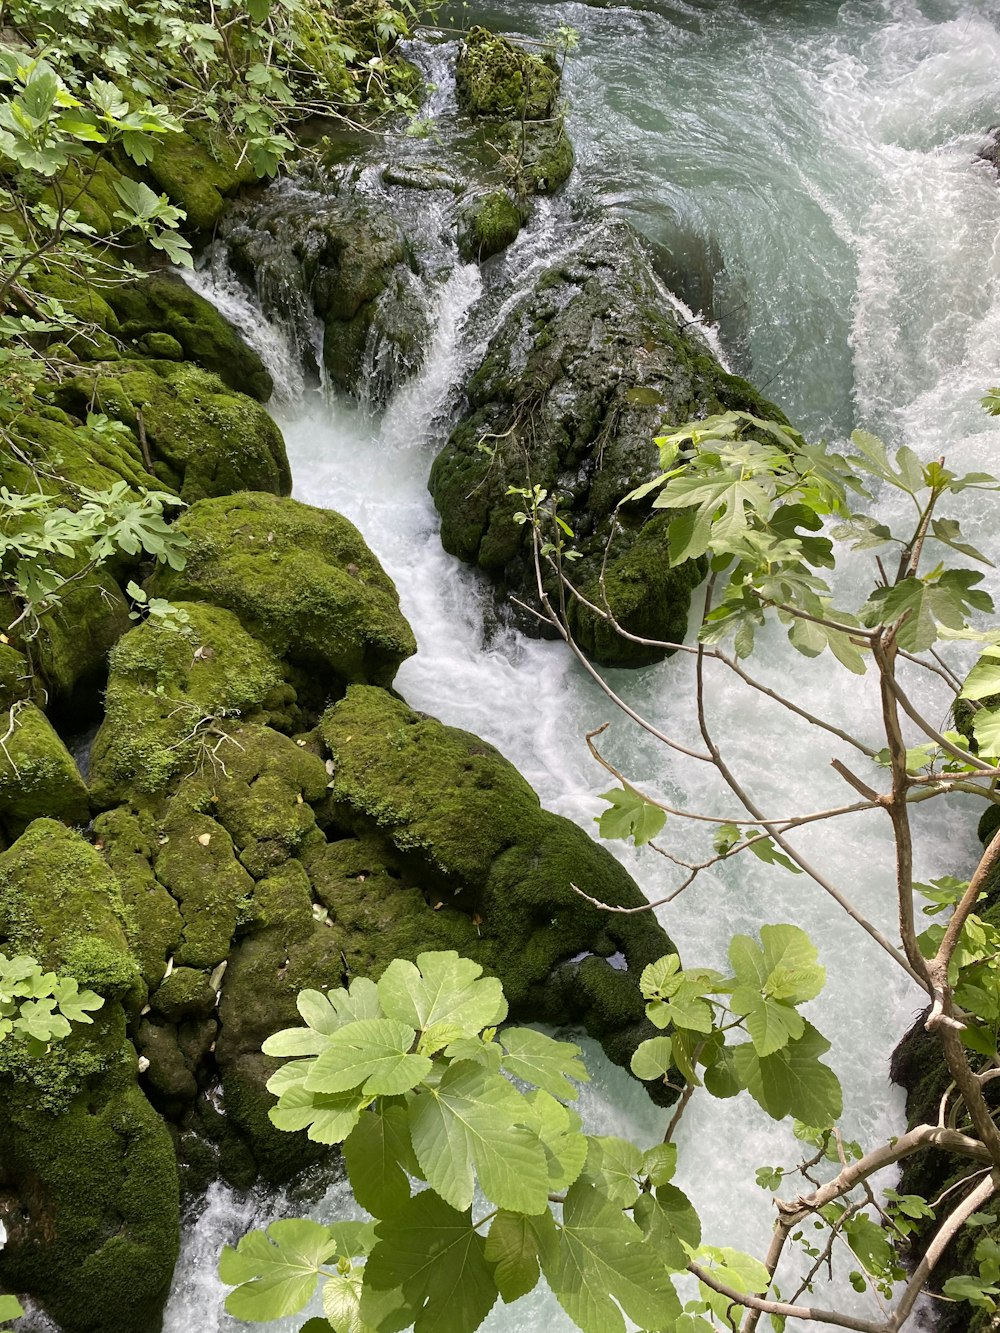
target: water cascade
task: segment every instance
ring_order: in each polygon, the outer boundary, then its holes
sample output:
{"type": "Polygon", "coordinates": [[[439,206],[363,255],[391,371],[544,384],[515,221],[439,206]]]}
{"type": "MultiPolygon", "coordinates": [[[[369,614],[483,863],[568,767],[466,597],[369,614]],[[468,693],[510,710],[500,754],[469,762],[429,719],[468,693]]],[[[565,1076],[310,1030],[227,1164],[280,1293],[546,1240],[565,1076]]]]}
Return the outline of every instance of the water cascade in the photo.
{"type": "MultiPolygon", "coordinates": [[[[419,374],[394,392],[385,410],[306,387],[280,328],[267,324],[222,264],[194,279],[249,335],[276,374],[275,414],[286,436],[298,499],[340,510],[357,524],[395,581],[420,647],[395,682],[409,704],[486,737],[514,762],[550,808],[591,828],[607,779],[588,758],[583,733],[613,718],[609,752],[632,779],[693,808],[740,813],[699,764],[677,760],[623,720],[557,644],[534,641],[495,624],[481,580],[442,551],[425,480],[467,368],[475,364],[509,302],[600,208],[617,207],[674,256],[666,279],[709,323],[705,333],[808,434],[838,442],[857,424],[960,466],[993,467],[1000,429],[981,414],[977,397],[994,381],[1000,333],[1000,189],[991,167],[975,158],[1000,110],[1000,32],[992,0],[887,0],[878,3],[658,3],[624,8],[505,0],[473,16],[502,30],[537,36],[565,21],[580,31],[580,45],[565,66],[578,168],[563,194],[542,204],[511,250],[486,272],[443,251],[438,217],[418,221],[430,342],[419,374]]],[[[901,1122],[902,1096],[888,1086],[888,1056],[918,1007],[918,997],[891,963],[811,885],[742,858],[657,911],[687,960],[722,966],[728,935],[762,921],[795,920],[813,934],[831,978],[812,1015],[834,1046],[829,1059],[846,1087],[845,1130],[858,1139],[889,1132],[901,1122]]],[[[682,1122],[679,1182],[699,1204],[708,1241],[762,1252],[770,1199],[753,1184],[754,1166],[793,1160],[792,1139],[745,1099],[725,1104],[698,1096],[682,1122]]],[[[790,727],[780,709],[713,676],[709,704],[728,760],[772,812],[841,803],[844,787],[828,766],[837,742],[790,727]]],[[[222,1243],[294,1205],[283,1198],[239,1198],[217,1186],[191,1219],[166,1321],[168,1333],[220,1333],[238,1326],[224,1315],[213,1269],[222,1243]]],[[[809,855],[889,934],[893,928],[888,829],[869,816],[809,832],[809,855]]],[[[754,664],[762,678],[793,686],[803,704],[862,733],[877,722],[875,697],[826,661],[806,663],[775,633],[767,634],[754,664]]],[[[595,1077],[581,1100],[589,1127],[654,1142],[664,1121],[637,1085],[587,1047],[595,1077]]],[[[673,734],[693,739],[691,664],[677,660],[613,676],[614,687],[673,734]]],[[[959,801],[935,803],[918,845],[918,876],[963,872],[973,856],[974,813],[959,801]]],[[[540,1295],[488,1320],[497,1333],[571,1327],[550,1298],[540,1295]]],[[[674,883],[668,863],[627,851],[615,846],[652,900],[674,883]]],[[[451,45],[418,54],[436,82],[429,113],[444,116],[451,45]]],[[[312,1208],[327,1219],[351,1203],[337,1183],[312,1208]]],[[[681,852],[703,845],[691,828],[674,821],[667,830],[681,852]]],[[[984,500],[978,540],[993,544],[984,500]]],[[[843,579],[862,577],[848,561],[843,579]]]]}

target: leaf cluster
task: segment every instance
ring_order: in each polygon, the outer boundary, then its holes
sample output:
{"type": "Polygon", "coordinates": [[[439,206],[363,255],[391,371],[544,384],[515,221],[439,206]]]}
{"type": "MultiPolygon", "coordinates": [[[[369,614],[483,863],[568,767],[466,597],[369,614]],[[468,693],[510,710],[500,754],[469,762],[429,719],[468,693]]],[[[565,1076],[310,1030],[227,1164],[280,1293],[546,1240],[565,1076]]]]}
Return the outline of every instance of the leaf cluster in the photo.
{"type": "Polygon", "coordinates": [[[101,1008],[104,1002],[102,997],[89,990],[81,990],[75,978],[61,978],[54,972],[46,972],[34,958],[22,955],[9,958],[0,952],[0,1043],[11,1040],[24,1044],[29,1054],[35,1056],[43,1055],[52,1044],[70,1036],[72,1023],[89,1024],[93,1022],[91,1013],[101,1008]]]}

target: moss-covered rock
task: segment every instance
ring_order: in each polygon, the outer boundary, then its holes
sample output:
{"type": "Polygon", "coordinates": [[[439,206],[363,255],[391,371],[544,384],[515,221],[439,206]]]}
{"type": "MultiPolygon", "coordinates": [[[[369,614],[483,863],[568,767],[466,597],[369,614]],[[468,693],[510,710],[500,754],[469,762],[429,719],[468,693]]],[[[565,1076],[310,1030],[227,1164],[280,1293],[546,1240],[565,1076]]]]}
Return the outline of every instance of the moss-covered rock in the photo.
{"type": "Polygon", "coordinates": [[[250,489],[289,494],[291,478],[281,431],[262,407],[252,399],[227,387],[217,376],[186,362],[147,360],[98,365],[64,382],[53,394],[61,407],[82,417],[95,407],[128,426],[139,448],[144,439],[157,484],[176,491],[188,504],[200,498],[250,489]]]}
{"type": "Polygon", "coordinates": [[[67,1333],[148,1333],[165,1301],[180,1240],[177,1172],[169,1134],[136,1085],[136,1055],[126,1036],[125,1013],[136,1014],[147,994],[127,943],[127,913],[117,881],[99,854],[79,836],[53,820],[37,820],[0,858],[0,944],[8,952],[26,952],[106,997],[92,1025],[76,1025],[73,1035],[40,1060],[10,1041],[0,1049],[0,1121],[4,1125],[0,1178],[0,1212],[9,1236],[0,1258],[0,1283],[36,1298],[67,1333]]]}
{"type": "Polygon", "coordinates": [[[181,629],[148,620],[127,634],[111,653],[104,720],[92,747],[90,776],[96,803],[104,807],[123,802],[138,793],[148,796],[165,792],[177,776],[225,762],[232,746],[225,738],[228,718],[280,716],[293,694],[284,681],[280,665],[272,651],[245,631],[233,613],[204,603],[177,604],[190,619],[181,629]]]}
{"type": "Polygon", "coordinates": [[[271,377],[258,354],[248,347],[235,327],[206,300],[168,270],[149,275],[140,281],[108,289],[108,299],[117,316],[121,337],[139,342],[140,348],[154,355],[179,360],[185,358],[216,374],[229,387],[266,403],[274,387],[271,377]],[[172,338],[181,355],[175,357],[154,349],[162,346],[164,337],[172,338]]]}
{"type": "MultiPolygon", "coordinates": [[[[600,607],[606,592],[611,611],[629,634],[675,643],[685,629],[691,588],[699,579],[699,566],[670,570],[663,519],[645,503],[617,510],[624,496],[659,471],[654,438],[666,424],[732,408],[784,419],[747,382],[725,372],[696,334],[685,331],[655,276],[646,247],[626,223],[610,223],[593,230],[570,254],[546,271],[508,315],[468,384],[468,409],[432,466],[429,487],[442,518],[441,539],[447,550],[475,564],[524,601],[535,600],[535,572],[529,525],[517,526],[513,517],[525,502],[507,488],[541,486],[558,499],[560,514],[573,531],[574,583],[600,607]]],[[[611,631],[601,616],[573,604],[570,622],[586,651],[608,665],[641,665],[663,657],[663,650],[630,643],[611,631]]]]}
{"type": "Polygon", "coordinates": [[[159,136],[147,170],[157,186],[178,206],[184,210],[188,227],[199,232],[214,228],[226,206],[226,199],[242,186],[255,180],[254,169],[233,143],[228,143],[220,136],[214,136],[201,126],[195,128],[189,125],[185,132],[159,136]]]}
{"type": "Polygon", "coordinates": [[[24,702],[12,706],[2,718],[0,753],[0,825],[9,838],[17,836],[36,818],[47,816],[72,824],[86,824],[89,819],[89,796],[86,785],[72,757],[43,713],[31,702],[24,702]]]}
{"type": "Polygon", "coordinates": [[[201,501],[184,514],[177,526],[190,540],[183,571],[157,570],[151,586],[159,594],[175,599],[201,599],[234,611],[247,631],[309,677],[317,699],[337,697],[345,682],[368,681],[389,685],[401,661],[416,649],[411,630],[399,610],[395,588],[353,525],[336,513],[261,493],[201,501]]]}
{"type": "Polygon", "coordinates": [[[125,928],[130,948],[148,988],[153,991],[162,981],[168,959],[174,954],[180,942],[182,925],[179,908],[167,889],[156,880],[152,870],[155,836],[143,821],[128,809],[121,807],[100,814],[94,822],[95,844],[103,853],[118,882],[125,911],[125,928]]]}
{"type": "Polygon", "coordinates": [[[575,160],[574,150],[561,117],[551,122],[528,123],[511,127],[508,132],[508,149],[517,163],[516,174],[525,191],[536,194],[552,194],[568,179],[572,172],[575,160]]]}
{"type": "MultiPolygon", "coordinates": [[[[484,741],[414,712],[382,690],[354,686],[322,719],[321,730],[335,766],[331,794],[336,823],[384,846],[384,859],[422,890],[424,927],[438,941],[441,929],[428,923],[447,908],[466,918],[462,926],[448,925],[451,947],[465,949],[502,979],[513,1013],[555,1022],[581,1021],[602,1039],[613,1058],[627,1060],[645,1021],[636,981],[641,968],[670,949],[670,941],[651,915],[611,916],[587,904],[570,887],[577,882],[598,900],[617,905],[640,905],[643,896],[616,860],[573,823],[542,810],[532,789],[508,762],[484,741]],[[580,956],[589,957],[588,974],[601,973],[602,985],[579,986],[580,956]]],[[[328,891],[324,898],[337,913],[338,897],[328,891]]]]}
{"type": "Polygon", "coordinates": [[[484,260],[502,251],[516,239],[522,224],[521,212],[505,190],[494,190],[476,199],[462,214],[459,230],[459,250],[465,260],[484,260]]]}
{"type": "Polygon", "coordinates": [[[0,712],[7,713],[15,703],[25,700],[40,702],[42,697],[37,680],[31,670],[27,658],[8,643],[0,643],[0,712]]]}
{"type": "Polygon", "coordinates": [[[464,39],[456,67],[456,95],[461,106],[473,115],[534,120],[547,119],[552,115],[559,94],[560,76],[554,56],[548,53],[543,56],[530,54],[507,39],[481,27],[474,27],[464,39]]]}
{"type": "Polygon", "coordinates": [[[154,1012],[169,1023],[177,1023],[187,1018],[208,1018],[215,1009],[216,993],[206,972],[182,966],[174,969],[150,997],[150,1005],[154,1012]]]}

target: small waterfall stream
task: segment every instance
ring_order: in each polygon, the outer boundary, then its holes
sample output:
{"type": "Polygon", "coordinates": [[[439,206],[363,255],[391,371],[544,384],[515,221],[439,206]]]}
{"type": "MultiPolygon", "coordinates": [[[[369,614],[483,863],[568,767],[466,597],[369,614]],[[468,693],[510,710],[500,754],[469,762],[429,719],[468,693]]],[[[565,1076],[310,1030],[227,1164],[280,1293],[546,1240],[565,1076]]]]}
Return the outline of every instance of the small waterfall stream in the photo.
{"type": "MultiPolygon", "coordinates": [[[[668,1],[625,7],[501,0],[473,18],[534,35],[569,21],[582,37],[566,68],[579,170],[562,198],[545,202],[511,250],[485,273],[443,251],[438,217],[419,222],[433,338],[421,372],[396,393],[382,414],[306,386],[291,351],[221,266],[196,275],[195,283],[244,329],[276,375],[275,415],[286,436],[298,499],[340,510],[357,524],[395,581],[420,649],[400,670],[396,686],[411,705],[486,737],[517,765],[548,807],[591,829],[607,780],[586,755],[583,732],[612,718],[609,754],[637,781],[691,808],[739,814],[705,766],[670,756],[621,718],[560,647],[501,629],[484,638],[483,613],[490,599],[477,576],[443,553],[425,480],[463,376],[522,286],[566,246],[594,207],[620,207],[693,275],[681,294],[718,322],[722,345],[737,371],[750,374],[809,433],[839,443],[858,424],[963,466],[995,469],[1000,425],[980,413],[977,396],[1000,377],[1000,189],[989,167],[974,157],[1000,110],[1000,30],[991,0],[806,0],[785,4],[668,1]]],[[[745,858],[704,878],[658,915],[688,960],[720,966],[729,935],[764,921],[795,920],[812,933],[831,978],[810,1016],[834,1044],[829,1059],[845,1084],[845,1132],[863,1141],[900,1125],[903,1098],[888,1085],[888,1056],[918,1007],[918,996],[888,960],[813,885],[745,858]]],[[[754,1166],[792,1161],[794,1141],[745,1098],[727,1104],[696,1096],[682,1126],[679,1180],[701,1209],[707,1240],[762,1252],[772,1205],[753,1182],[754,1166]]],[[[796,727],[772,703],[714,675],[709,684],[713,726],[729,761],[772,814],[842,803],[844,786],[828,766],[838,746],[796,727]]],[[[239,1326],[223,1314],[214,1268],[222,1243],[296,1204],[282,1197],[242,1199],[219,1185],[190,1221],[166,1321],[167,1333],[221,1333],[239,1326]]],[[[858,906],[893,933],[889,829],[870,816],[814,827],[801,844],[858,906]]],[[[876,734],[875,694],[823,659],[809,663],[769,631],[753,663],[762,679],[793,688],[798,701],[857,732],[876,734]]],[[[630,1079],[587,1046],[594,1079],[581,1100],[589,1127],[652,1142],[662,1134],[663,1117],[630,1079]]],[[[677,660],[640,671],[611,673],[613,687],[673,734],[694,739],[691,663],[677,660]]],[[[959,800],[934,803],[917,844],[918,877],[966,871],[972,858],[975,813],[959,800]]],[[[554,1301],[543,1294],[489,1317],[494,1333],[570,1329],[554,1301]]],[[[651,900],[675,882],[668,864],[614,845],[651,900]]],[[[449,46],[421,56],[433,66],[432,113],[445,116],[449,46]]],[[[351,1205],[343,1183],[334,1183],[311,1208],[328,1219],[351,1205]]],[[[989,549],[997,525],[985,498],[970,527],[989,549]]],[[[680,854],[702,847],[697,831],[673,821],[669,831],[680,854]]],[[[848,558],[839,576],[854,589],[866,571],[848,558]]],[[[411,150],[433,161],[433,140],[411,150]]]]}

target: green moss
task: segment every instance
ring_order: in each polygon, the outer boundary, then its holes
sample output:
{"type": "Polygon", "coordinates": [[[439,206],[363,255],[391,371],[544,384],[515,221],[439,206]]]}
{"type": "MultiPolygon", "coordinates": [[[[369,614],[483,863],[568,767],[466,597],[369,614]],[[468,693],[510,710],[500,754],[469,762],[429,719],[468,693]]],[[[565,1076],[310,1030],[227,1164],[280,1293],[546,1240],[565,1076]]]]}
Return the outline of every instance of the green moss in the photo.
{"type": "Polygon", "coordinates": [[[172,598],[203,599],[236,612],[245,629],[311,677],[318,698],[339,694],[344,681],[370,680],[389,684],[400,662],[416,649],[412,633],[400,612],[394,586],[353,525],[335,513],[260,493],[201,501],[184,514],[177,527],[190,539],[184,571],[158,570],[150,586],[158,594],[172,598]]]}
{"type": "Polygon", "coordinates": [[[172,1024],[189,1017],[208,1018],[215,1009],[215,993],[205,972],[182,966],[175,968],[150,997],[150,1005],[155,1012],[172,1024]]]}
{"type": "Polygon", "coordinates": [[[229,387],[264,402],[270,397],[274,385],[259,355],[248,347],[235,327],[209,302],[167,270],[147,275],[142,281],[109,289],[108,298],[118,316],[122,338],[141,339],[151,354],[164,357],[164,352],[155,350],[154,340],[172,336],[182,355],[169,358],[179,360],[185,357],[218,376],[229,387]]]}
{"type": "Polygon", "coordinates": [[[41,696],[35,679],[25,656],[7,643],[1,643],[0,648],[0,711],[6,713],[14,703],[28,699],[38,702],[41,696]]]}
{"type": "Polygon", "coordinates": [[[560,77],[554,58],[531,55],[508,40],[481,27],[475,27],[466,35],[456,67],[456,95],[460,105],[472,115],[535,120],[551,117],[559,92],[560,77]]]}
{"type": "Polygon", "coordinates": [[[218,377],[189,364],[166,361],[127,361],[115,366],[110,374],[106,365],[66,381],[55,394],[61,406],[83,416],[91,405],[128,426],[137,440],[144,434],[159,483],[175,489],[188,504],[202,497],[249,489],[285,494],[290,490],[290,473],[281,432],[264,409],[245,395],[231,391],[218,377]]]}
{"type": "MultiPolygon", "coordinates": [[[[705,576],[704,561],[688,561],[674,568],[670,565],[667,538],[670,516],[661,516],[643,524],[636,538],[619,558],[609,560],[602,585],[598,577],[582,587],[582,596],[598,607],[607,606],[623,631],[641,638],[678,643],[686,638],[691,594],[705,576]]],[[[569,625],[583,651],[596,662],[617,666],[636,667],[659,661],[663,649],[630,642],[607,620],[576,600],[569,605],[569,625]]]]}
{"type": "MultiPolygon", "coordinates": [[[[118,334],[118,321],[113,308],[101,290],[83,277],[69,272],[53,271],[40,273],[32,279],[33,287],[48,297],[58,300],[71,315],[87,324],[93,324],[110,335],[118,334]]],[[[87,340],[83,332],[75,333],[71,329],[63,332],[61,336],[68,337],[68,345],[78,353],[87,340]]]]}
{"type": "Polygon", "coordinates": [[[246,633],[232,614],[211,605],[179,604],[190,618],[183,631],[148,620],[127,634],[111,655],[104,721],[92,746],[91,781],[96,803],[109,807],[136,792],[148,795],[164,792],[178,775],[214,765],[213,746],[218,748],[224,760],[232,746],[222,738],[228,717],[244,716],[270,717],[269,704],[283,705],[287,691],[278,662],[266,647],[246,633]]]}
{"type": "Polygon", "coordinates": [[[520,211],[505,190],[495,190],[479,198],[465,214],[459,238],[460,251],[466,260],[484,260],[500,252],[515,240],[521,228],[522,218],[520,211]]]}
{"type": "Polygon", "coordinates": [[[9,836],[18,836],[31,821],[45,814],[72,824],[86,824],[89,819],[89,797],[87,788],[71,756],[45,716],[33,703],[21,703],[3,717],[3,733],[11,729],[0,749],[0,823],[9,836]]]}
{"type": "Polygon", "coordinates": [[[181,940],[175,954],[177,964],[208,971],[226,958],[244,905],[252,893],[253,881],[237,860],[232,841],[225,829],[209,816],[188,809],[183,802],[174,800],[165,819],[155,861],[155,875],[179,904],[182,920],[181,940]]]}
{"type": "MultiPolygon", "coordinates": [[[[416,713],[381,690],[356,686],[322,718],[321,730],[334,762],[332,794],[336,823],[357,833],[370,857],[381,846],[383,865],[393,868],[403,887],[419,887],[406,912],[411,941],[423,933],[469,951],[502,979],[514,1013],[558,1022],[581,1020],[597,1030],[615,1058],[621,1059],[629,1044],[610,1040],[622,1030],[620,1016],[609,1008],[605,995],[574,985],[576,966],[567,961],[580,954],[621,955],[627,968],[614,983],[616,1007],[621,1008],[621,988],[636,990],[637,970],[670,949],[670,942],[650,915],[612,917],[584,903],[570,885],[584,882],[592,896],[615,905],[640,905],[642,895],[615,859],[574,824],[542,810],[532,789],[495,749],[478,738],[416,713]],[[462,928],[446,911],[466,918],[462,928]]],[[[317,885],[317,892],[335,915],[334,929],[340,928],[341,890],[317,885]]]]}
{"type": "Polygon", "coordinates": [[[0,857],[0,935],[12,951],[30,954],[49,968],[76,973],[77,966],[87,985],[135,1010],[145,1002],[146,990],[129,948],[126,930],[127,915],[119,884],[97,850],[76,833],[51,819],[37,819],[0,857]]]}
{"type": "Polygon", "coordinates": [[[162,332],[150,332],[142,336],[141,343],[141,350],[151,357],[173,361],[182,361],[184,355],[182,346],[175,337],[168,333],[162,332]]]}
{"type": "Polygon", "coordinates": [[[5,1217],[9,1241],[0,1255],[0,1280],[7,1288],[31,1294],[68,1333],[148,1333],[166,1299],[179,1248],[179,1205],[177,1172],[171,1139],[164,1125],[135,1084],[135,1056],[125,1038],[120,1021],[103,1035],[111,1057],[106,1071],[94,1073],[62,1112],[48,1112],[36,1090],[0,1081],[0,1115],[4,1124],[4,1169],[6,1178],[21,1206],[5,1217]]]}
{"type": "Polygon", "coordinates": [[[172,203],[184,210],[189,229],[208,232],[215,225],[224,210],[226,197],[256,178],[250,164],[240,157],[234,147],[211,135],[202,128],[194,129],[190,125],[185,132],[160,136],[147,169],[158,187],[167,194],[172,203]]]}
{"type": "Polygon", "coordinates": [[[568,179],[573,169],[575,157],[571,141],[565,131],[563,119],[559,117],[554,123],[528,123],[522,126],[511,127],[508,140],[509,150],[519,156],[518,173],[525,187],[530,193],[551,194],[568,179]]]}
{"type": "Polygon", "coordinates": [[[154,839],[137,816],[123,807],[102,813],[94,822],[95,845],[101,850],[119,885],[124,909],[124,924],[131,952],[137,961],[146,984],[151,990],[161,983],[167,960],[180,944],[182,922],[178,907],[171,895],[156,879],[152,870],[154,839]]]}

